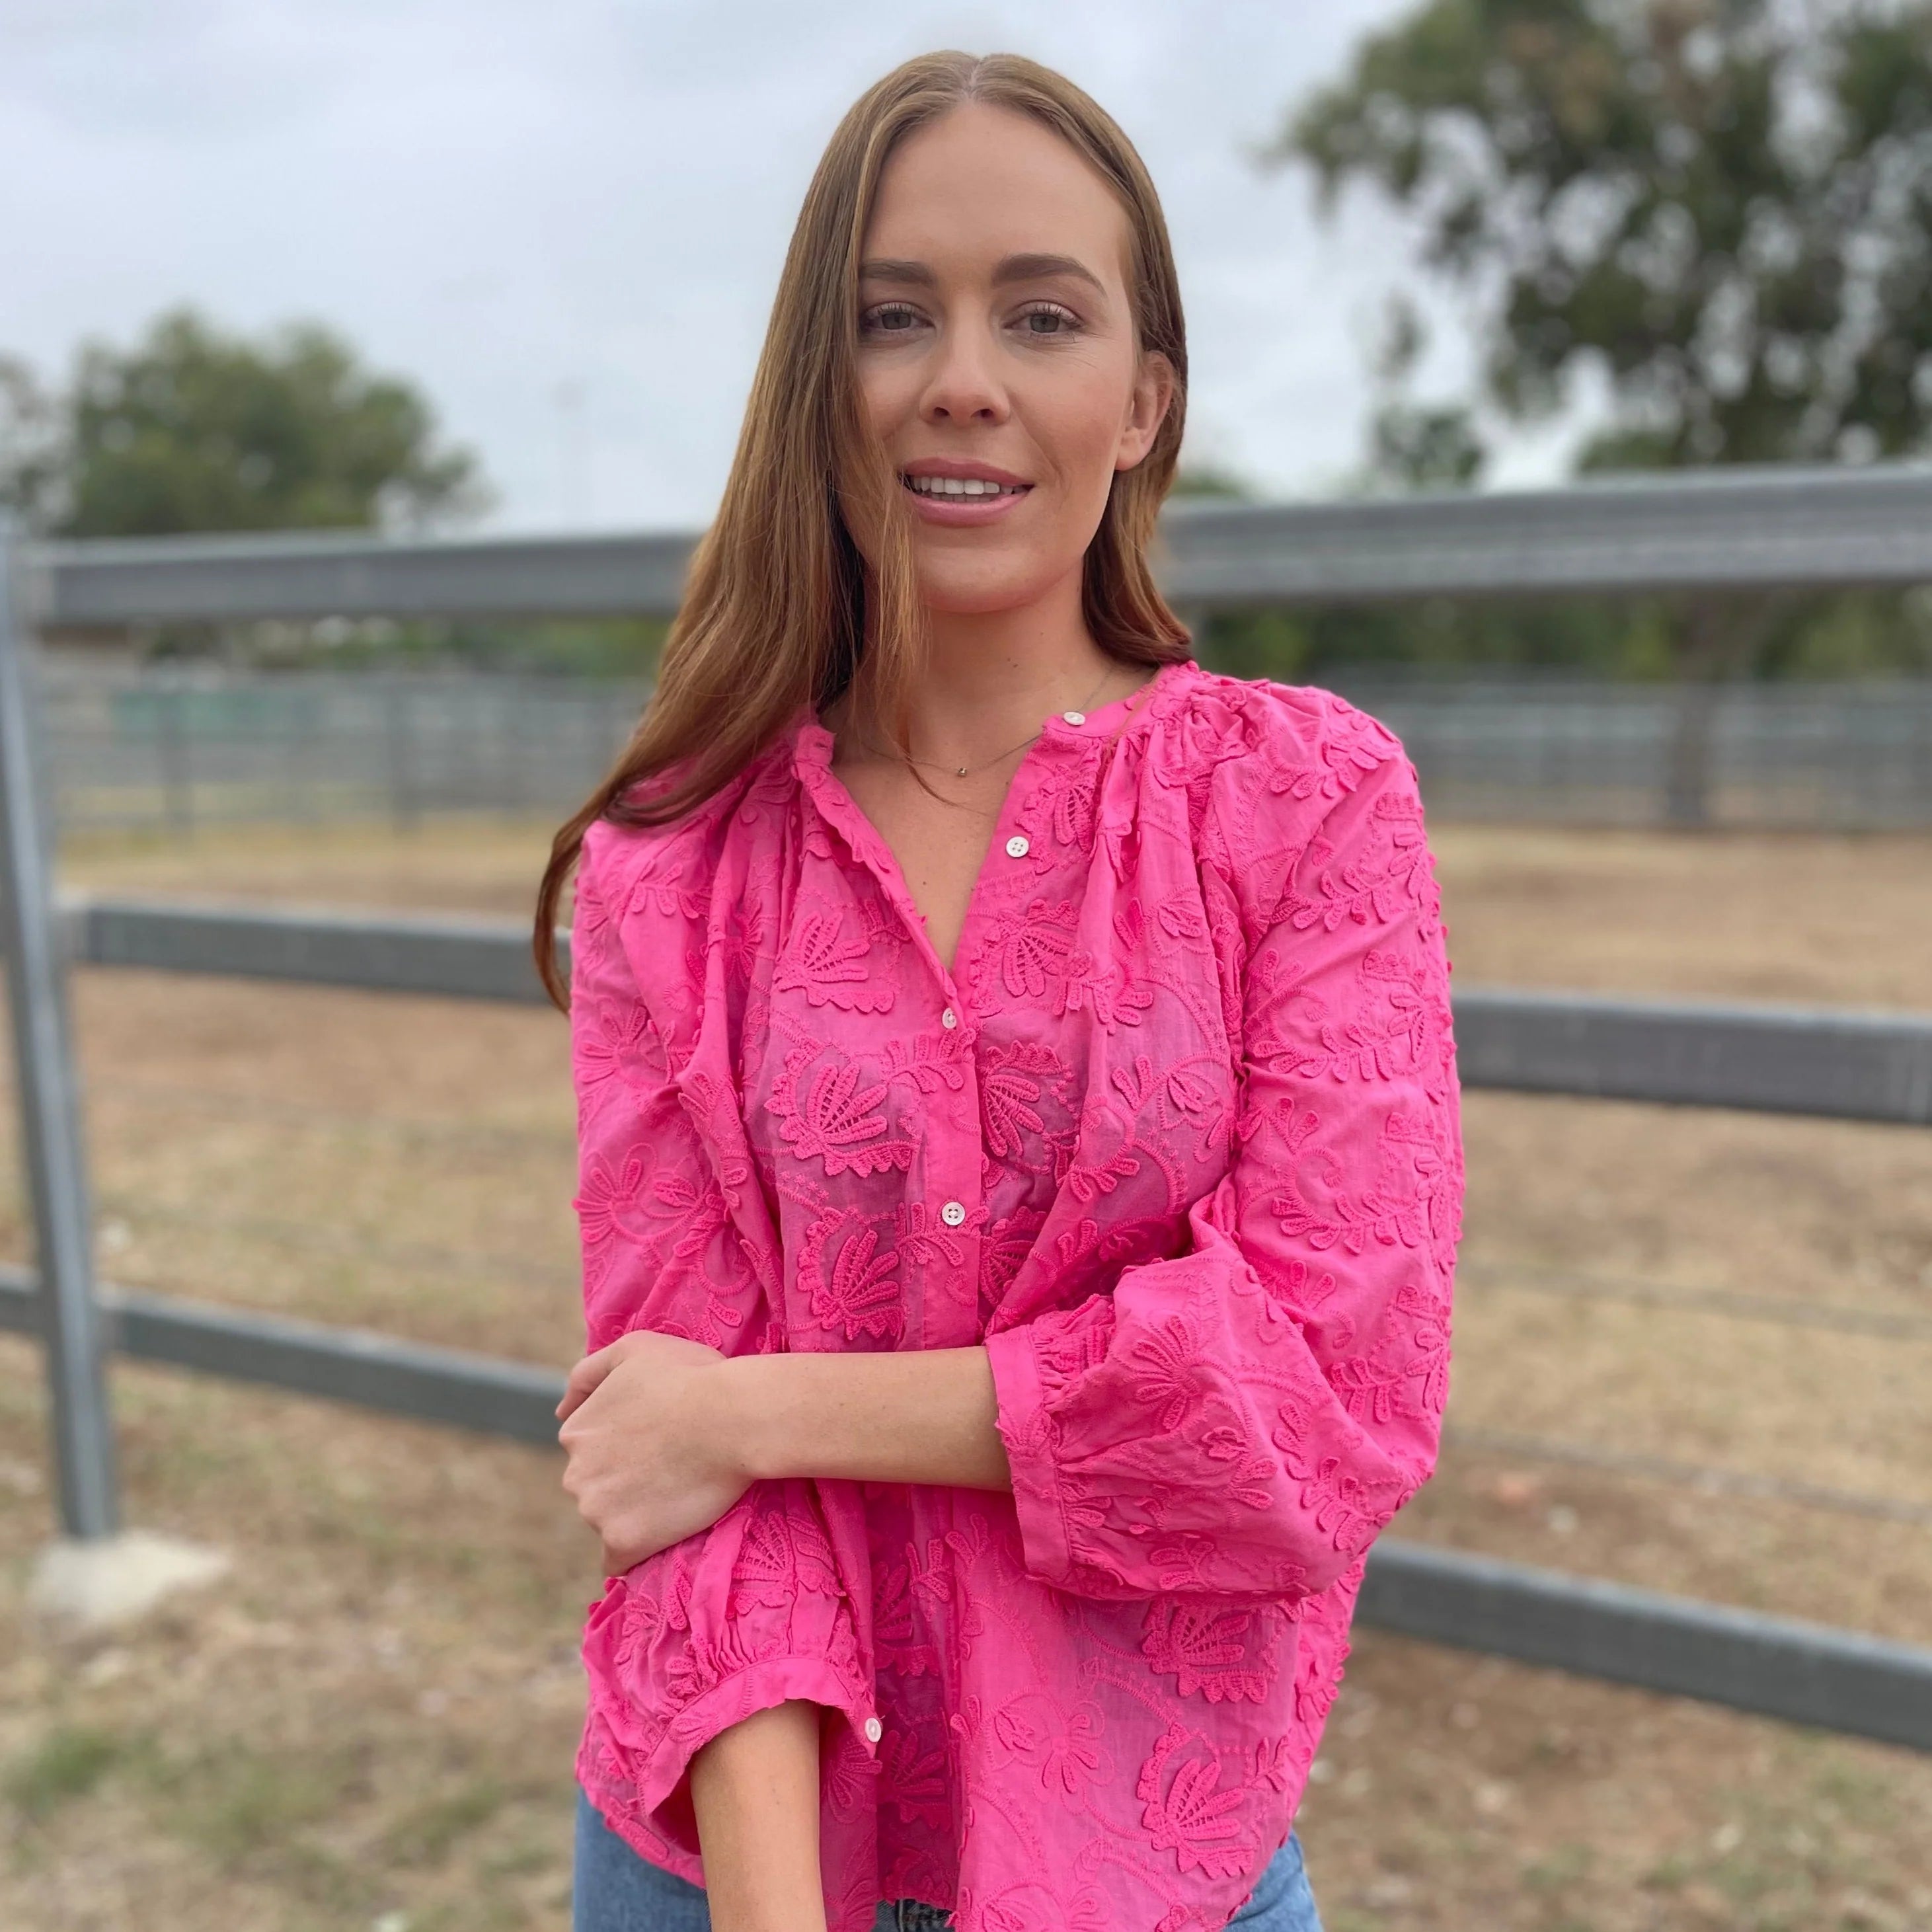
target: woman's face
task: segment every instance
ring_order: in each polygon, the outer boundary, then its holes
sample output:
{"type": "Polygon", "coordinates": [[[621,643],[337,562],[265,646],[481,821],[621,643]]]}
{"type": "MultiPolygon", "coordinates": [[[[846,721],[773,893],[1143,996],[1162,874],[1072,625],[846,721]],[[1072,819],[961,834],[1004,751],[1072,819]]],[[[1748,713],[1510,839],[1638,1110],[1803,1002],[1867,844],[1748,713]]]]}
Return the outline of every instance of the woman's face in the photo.
{"type": "Polygon", "coordinates": [[[1161,356],[1139,356],[1127,284],[1130,236],[1126,214],[1108,182],[1064,140],[1026,116],[969,102],[908,136],[886,162],[861,256],[857,360],[864,413],[892,460],[913,521],[921,594],[934,611],[987,613],[1031,604],[1080,565],[1105,509],[1114,472],[1138,464],[1150,448],[1172,393],[1172,372],[1161,356]]]}

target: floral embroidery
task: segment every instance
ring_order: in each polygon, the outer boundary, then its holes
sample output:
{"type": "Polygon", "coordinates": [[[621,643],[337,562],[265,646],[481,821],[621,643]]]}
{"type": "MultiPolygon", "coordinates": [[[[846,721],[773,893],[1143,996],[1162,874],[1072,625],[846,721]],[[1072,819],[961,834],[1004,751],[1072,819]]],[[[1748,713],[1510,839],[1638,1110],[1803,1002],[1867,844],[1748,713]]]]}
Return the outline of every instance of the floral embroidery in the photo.
{"type": "Polygon", "coordinates": [[[1128,1352],[1135,1378],[1130,1390],[1132,1400],[1150,1407],[1148,1425],[1164,1434],[1177,1430],[1209,1382],[1199,1334],[1185,1318],[1177,1316],[1142,1337],[1128,1352]]]}
{"type": "Polygon", "coordinates": [[[896,1237],[900,1255],[916,1264],[956,1268],[964,1265],[968,1251],[962,1234],[966,1222],[956,1231],[928,1202],[912,1201],[899,1203],[895,1211],[896,1237]]]}
{"type": "Polygon", "coordinates": [[[862,1086],[860,1066],[850,1060],[821,1067],[812,1076],[801,1099],[797,1084],[820,1052],[815,1046],[796,1048],[787,1058],[785,1076],[767,1104],[771,1112],[784,1118],[784,1136],[800,1160],[820,1160],[829,1179],[849,1170],[861,1177],[908,1166],[914,1150],[910,1142],[888,1138],[887,1120],[878,1109],[888,1090],[884,1082],[862,1086]]]}
{"type": "Polygon", "coordinates": [[[1228,1424],[1221,1424],[1205,1432],[1200,1439],[1199,1446],[1208,1459],[1225,1465],[1224,1480],[1232,1498],[1252,1509],[1267,1509],[1273,1502],[1273,1485],[1278,1471],[1272,1459],[1256,1451],[1241,1431],[1228,1424]]]}
{"type": "Polygon", "coordinates": [[[1048,1135],[1047,1122],[1037,1108],[1042,1098],[1052,1096],[1069,1070],[1050,1048],[1022,1040],[988,1051],[980,1086],[983,1140],[987,1151],[997,1158],[1019,1161],[1029,1142],[1048,1135]]]}
{"type": "Polygon", "coordinates": [[[1180,1695],[1201,1694],[1211,1702],[1263,1702],[1279,1673],[1273,1654],[1280,1625],[1276,1616],[1244,1606],[1227,1606],[1173,1598],[1158,1598],[1149,1604],[1142,1648],[1157,1672],[1175,1675],[1180,1695]],[[1258,1655],[1250,1656],[1258,1627],[1258,1655]]]}
{"type": "Polygon", "coordinates": [[[916,1736],[896,1730],[886,1734],[881,1746],[882,1768],[881,1797],[896,1808],[902,1819],[917,1821],[934,1829],[950,1822],[951,1805],[946,1755],[943,1748],[921,1745],[916,1736]]]}
{"type": "Polygon", "coordinates": [[[757,1491],[734,1574],[731,1610],[739,1615],[752,1605],[774,1609],[788,1607],[802,1591],[836,1596],[842,1590],[833,1552],[816,1524],[789,1522],[768,1489],[757,1491]]]}
{"type": "Polygon", "coordinates": [[[1156,1848],[1173,1851],[1184,1872],[1197,1865],[1228,1874],[1244,1869],[1250,1854],[1240,1840],[1240,1810],[1246,1793],[1242,1786],[1220,1788],[1220,1766],[1213,1760],[1183,1759],[1164,1792],[1160,1782],[1168,1760],[1189,1738],[1178,1726],[1170,1726],[1162,1736],[1142,1771],[1136,1794],[1147,1802],[1142,1817],[1156,1848]]]}
{"type": "Polygon", "coordinates": [[[1288,1473],[1300,1484],[1301,1505],[1310,1512],[1314,1528],[1329,1536],[1335,1549],[1352,1556],[1360,1552],[1410,1493],[1412,1485],[1399,1479],[1377,1484],[1347,1466],[1339,1454],[1318,1454],[1309,1448],[1313,1431],[1306,1407],[1292,1401],[1281,1405],[1273,1440],[1285,1452],[1288,1473]]]}
{"type": "MultiPolygon", "coordinates": [[[[640,1005],[615,1006],[600,1004],[596,1008],[592,1024],[584,1033],[579,1060],[584,1079],[589,1083],[599,1082],[618,1075],[643,1054],[652,1036],[647,1013],[640,1005]]],[[[662,1074],[662,1064],[655,1070],[662,1074]]]]}
{"type": "Polygon", "coordinates": [[[901,1256],[892,1247],[880,1251],[878,1228],[864,1216],[849,1210],[831,1209],[810,1226],[800,1264],[799,1278],[814,1322],[854,1340],[862,1335],[877,1340],[896,1336],[904,1325],[898,1288],[893,1279],[901,1256]]]}
{"type": "Polygon", "coordinates": [[[964,1090],[970,1073],[966,1058],[972,1042],[956,1030],[934,1036],[925,1033],[914,1036],[910,1042],[896,1036],[886,1042],[884,1060],[889,1080],[907,1080],[922,1094],[932,1095],[944,1090],[956,1093],[964,1090]]]}
{"type": "Polygon", "coordinates": [[[863,901],[864,929],[855,934],[848,934],[843,916],[837,911],[811,914],[799,920],[794,945],[778,966],[774,983],[776,992],[802,990],[812,1007],[830,1004],[844,1011],[881,1014],[891,1010],[896,989],[892,975],[876,970],[872,963],[875,947],[884,935],[884,914],[874,899],[863,901]]]}
{"type": "Polygon", "coordinates": [[[993,1736],[1013,1756],[1037,1772],[1040,1787],[1056,1797],[1074,1802],[1083,1798],[1089,1786],[1105,1784],[1112,1775],[1111,1760],[1100,1742],[1106,1724],[1099,1706],[1084,1701],[1067,1711],[1042,1692],[1030,1692],[1010,1700],[995,1712],[991,1721],[993,1736]]]}
{"type": "Polygon", "coordinates": [[[996,1303],[1004,1298],[1030,1254],[1046,1217],[1037,1211],[1022,1208],[994,1223],[982,1244],[982,1292],[996,1303]]]}
{"type": "Polygon", "coordinates": [[[1134,982],[1122,970],[1082,950],[1074,950],[1066,956],[1062,991],[1064,1011],[1090,1010],[1101,1025],[1110,1030],[1120,1024],[1137,1024],[1154,1002],[1151,988],[1134,982]]]}
{"type": "Polygon", "coordinates": [[[1064,1012],[1064,982],[1078,918],[1077,907],[1036,898],[1023,910],[1006,914],[985,944],[988,970],[1009,1000],[1040,1002],[1052,998],[1055,1012],[1064,1012]]]}
{"type": "Polygon", "coordinates": [[[635,1205],[646,1167],[647,1150],[639,1146],[628,1149],[615,1166],[600,1152],[590,1156],[578,1195],[572,1204],[579,1216],[584,1240],[591,1249],[602,1248],[625,1232],[625,1211],[635,1205]]]}

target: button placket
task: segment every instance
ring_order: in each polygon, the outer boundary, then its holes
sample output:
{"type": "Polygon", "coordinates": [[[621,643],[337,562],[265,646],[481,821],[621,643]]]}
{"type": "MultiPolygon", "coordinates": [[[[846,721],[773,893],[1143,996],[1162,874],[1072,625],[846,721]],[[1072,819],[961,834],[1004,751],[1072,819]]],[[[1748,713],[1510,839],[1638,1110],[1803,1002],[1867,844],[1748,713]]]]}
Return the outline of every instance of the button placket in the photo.
{"type": "Polygon", "coordinates": [[[981,1142],[976,1024],[958,988],[948,986],[953,1000],[940,1013],[941,1038],[949,1040],[948,1058],[964,1076],[960,1085],[934,1106],[928,1120],[928,1163],[923,1179],[928,1226],[938,1237],[926,1270],[926,1346],[968,1346],[976,1340],[979,1296],[981,1142]]]}

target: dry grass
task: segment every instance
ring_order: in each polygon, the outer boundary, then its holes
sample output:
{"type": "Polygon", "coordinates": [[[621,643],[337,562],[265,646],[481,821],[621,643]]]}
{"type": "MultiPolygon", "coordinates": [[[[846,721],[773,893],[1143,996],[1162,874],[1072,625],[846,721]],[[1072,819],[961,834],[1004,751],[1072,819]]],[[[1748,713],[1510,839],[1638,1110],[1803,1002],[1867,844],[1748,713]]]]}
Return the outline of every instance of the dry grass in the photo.
{"type": "MultiPolygon", "coordinates": [[[[230,1547],[236,1579],[112,1641],[56,1641],[22,1622],[18,1584],[48,1527],[39,1390],[28,1348],[0,1346],[0,1925],[33,1932],[563,1927],[578,1616],[596,1587],[594,1556],[544,1454],[135,1367],[116,1372],[130,1518],[230,1547]]],[[[1471,1184],[1450,1418],[1454,1437],[1401,1533],[1932,1642],[1932,1140],[1906,1130],[1472,1093],[1465,1102],[1471,1184]],[[1537,1446],[1640,1452],[1718,1472],[1772,1478],[1811,1499],[1734,1495],[1549,1459],[1537,1446]],[[1823,1327],[1717,1312],[1724,1294],[1819,1307],[1823,1327]],[[1924,1511],[1892,1521],[1845,1502],[1924,1511]]],[[[76,987],[107,1274],[130,1285],[285,1310],[562,1366],[577,1352],[570,1105],[562,1022],[547,1012],[128,974],[87,973],[76,987]]],[[[1302,1823],[1330,1932],[1932,1927],[1932,1763],[1897,1753],[1363,1633],[1302,1823]]],[[[1446,826],[1435,832],[1458,980],[1932,1009],[1932,839],[1610,835],[1446,826]]],[[[142,894],[524,914],[546,845],[544,827],[433,826],[412,838],[349,831],[212,834],[191,848],[99,843],[67,856],[69,884],[142,894]]],[[[17,1186],[0,1200],[0,1251],[20,1252],[17,1186]]]]}

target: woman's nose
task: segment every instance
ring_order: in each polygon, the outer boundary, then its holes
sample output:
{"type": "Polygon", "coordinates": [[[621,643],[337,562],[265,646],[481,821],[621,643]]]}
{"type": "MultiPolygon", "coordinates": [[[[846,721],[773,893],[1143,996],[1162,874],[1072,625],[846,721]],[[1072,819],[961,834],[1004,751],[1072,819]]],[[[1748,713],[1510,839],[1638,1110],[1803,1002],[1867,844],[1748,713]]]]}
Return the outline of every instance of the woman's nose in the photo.
{"type": "Polygon", "coordinates": [[[947,328],[940,335],[934,366],[922,400],[922,417],[930,422],[1003,421],[1009,412],[1008,397],[992,365],[991,347],[979,328],[962,326],[947,328]]]}

